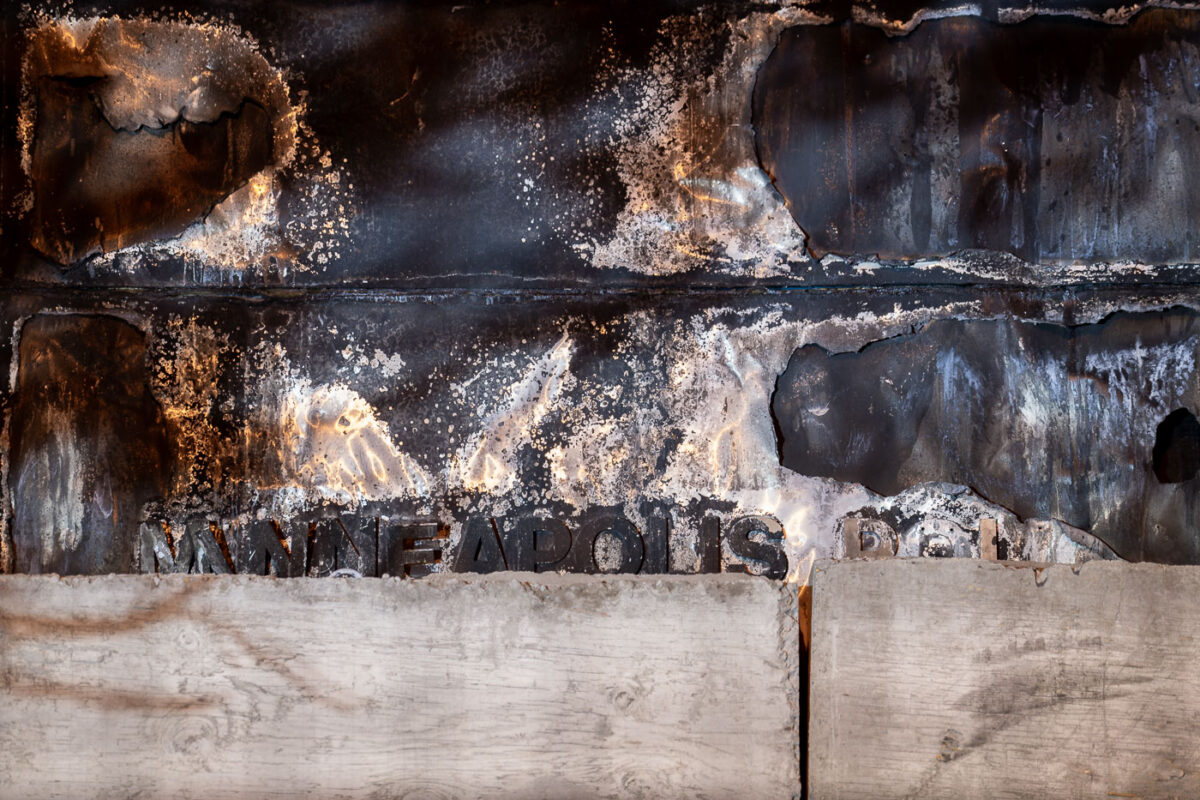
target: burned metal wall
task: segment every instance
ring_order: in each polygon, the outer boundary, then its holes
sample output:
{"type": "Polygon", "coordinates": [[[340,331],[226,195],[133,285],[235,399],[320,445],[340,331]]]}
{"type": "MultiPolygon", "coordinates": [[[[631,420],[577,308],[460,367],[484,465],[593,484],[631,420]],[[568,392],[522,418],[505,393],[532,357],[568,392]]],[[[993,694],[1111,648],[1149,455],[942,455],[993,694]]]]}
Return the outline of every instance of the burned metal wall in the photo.
{"type": "Polygon", "coordinates": [[[977,556],[994,543],[1010,558],[1068,562],[1097,557],[1196,563],[1200,553],[1192,522],[1200,468],[1192,165],[1200,155],[1200,11],[1082,7],[683,3],[201,3],[184,14],[129,2],[8,9],[4,20],[2,325],[4,564],[17,572],[229,571],[283,574],[424,574],[432,570],[739,571],[803,580],[812,558],[846,553],[845,526],[899,554],[977,556]]]}

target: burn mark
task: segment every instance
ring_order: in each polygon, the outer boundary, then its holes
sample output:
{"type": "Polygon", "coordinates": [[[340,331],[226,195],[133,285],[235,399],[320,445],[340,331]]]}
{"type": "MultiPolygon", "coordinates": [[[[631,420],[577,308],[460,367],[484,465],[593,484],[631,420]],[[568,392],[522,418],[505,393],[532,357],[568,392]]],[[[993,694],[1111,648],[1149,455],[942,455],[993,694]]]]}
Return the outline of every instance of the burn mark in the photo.
{"type": "Polygon", "coordinates": [[[968,714],[972,721],[972,732],[961,744],[954,757],[960,758],[981,747],[1014,725],[1035,715],[1068,704],[1105,702],[1128,695],[1136,687],[1152,680],[1133,665],[1123,665],[1117,670],[1108,667],[1104,645],[1089,641],[1037,642],[1026,642],[1023,649],[1003,659],[1012,662],[1003,681],[967,691],[951,701],[953,707],[968,714]]]}
{"type": "MultiPolygon", "coordinates": [[[[1010,321],[935,321],[918,333],[875,342],[857,352],[835,354],[813,345],[796,350],[772,397],[783,465],[804,474],[861,484],[887,496],[916,485],[938,480],[967,486],[1025,518],[1052,518],[1093,533],[1123,557],[1175,563],[1200,562],[1200,541],[1191,522],[1200,503],[1194,476],[1200,464],[1200,426],[1188,410],[1162,419],[1167,409],[1200,403],[1196,369],[1200,324],[1194,312],[1177,309],[1158,314],[1116,315],[1099,324],[1071,326],[1010,321]]],[[[944,549],[940,539],[931,537],[926,545],[933,555],[944,549]]]]}
{"type": "Polygon", "coordinates": [[[100,574],[132,571],[143,507],[166,494],[171,451],[163,413],[149,390],[145,336],[132,325],[115,317],[99,315],[38,315],[27,321],[20,331],[16,393],[12,416],[10,484],[12,500],[12,536],[18,573],[100,574]]]}
{"type": "Polygon", "coordinates": [[[1200,169],[1200,14],[1155,10],[1142,13],[1125,27],[1064,18],[1036,18],[1013,26],[970,17],[926,21],[905,37],[896,38],[881,29],[849,22],[832,26],[801,26],[787,30],[761,70],[753,99],[756,140],[763,167],[772,177],[815,254],[876,255],[886,259],[915,259],[974,249],[1009,252],[1030,262],[1131,261],[1142,263],[1191,262],[1200,254],[1200,198],[1186,177],[1200,169]]]}
{"type": "Polygon", "coordinates": [[[175,237],[259,172],[286,159],[295,143],[286,87],[261,56],[229,33],[196,25],[117,19],[50,23],[31,32],[26,73],[34,114],[27,164],[35,199],[29,222],[32,245],[63,265],[135,244],[175,237]]]}
{"type": "Polygon", "coordinates": [[[1153,468],[1156,478],[1162,483],[1180,483],[1193,479],[1200,470],[1200,422],[1187,408],[1180,408],[1170,413],[1157,427],[1153,452],[1153,468]]]}

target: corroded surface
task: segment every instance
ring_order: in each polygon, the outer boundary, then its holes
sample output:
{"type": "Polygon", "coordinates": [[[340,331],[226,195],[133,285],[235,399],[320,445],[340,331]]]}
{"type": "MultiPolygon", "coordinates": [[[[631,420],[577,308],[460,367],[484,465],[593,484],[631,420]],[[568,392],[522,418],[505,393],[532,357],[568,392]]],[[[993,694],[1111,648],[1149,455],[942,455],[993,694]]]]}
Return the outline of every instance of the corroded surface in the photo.
{"type": "MultiPolygon", "coordinates": [[[[937,157],[911,129],[913,99],[935,100],[932,86],[974,79],[966,95],[998,107],[966,110],[973,125],[1004,111],[972,173],[1023,163],[1027,178],[1007,178],[1009,223],[1026,218],[1036,165],[1028,152],[1002,153],[1012,135],[1027,143],[1036,127],[1062,154],[1050,167],[1079,181],[1119,152],[1132,162],[1110,176],[1150,177],[1138,157],[1155,167],[1164,202],[1137,196],[1118,206],[1078,198],[1056,205],[1064,224],[1040,238],[1068,237],[1066,250],[986,236],[975,244],[997,250],[958,254],[966,239],[931,251],[956,253],[922,264],[882,264],[871,273],[877,282],[910,283],[1016,279],[1046,285],[1134,275],[1169,281],[1189,276],[1186,226],[1166,223],[1161,243],[1148,233],[1090,244],[1096,225],[1150,203],[1123,226],[1168,213],[1186,222],[1190,201],[1176,179],[1190,150],[1176,143],[1186,117],[1191,12],[1106,13],[1094,8],[1051,19],[1005,6],[982,10],[1003,26],[962,17],[912,25],[923,14],[852,6],[648,3],[614,13],[607,3],[580,2],[562,6],[404,3],[306,4],[291,13],[235,2],[230,20],[154,22],[201,42],[236,68],[213,70],[210,107],[236,112],[235,96],[249,97],[294,131],[295,156],[289,162],[277,128],[271,158],[288,166],[264,171],[184,233],[159,227],[154,241],[123,241],[66,275],[28,243],[32,217],[15,214],[3,270],[11,278],[92,285],[373,286],[435,288],[625,287],[652,285],[860,285],[863,277],[853,261],[812,259],[806,237],[824,221],[794,220],[786,207],[804,202],[788,180],[806,180],[777,164],[760,136],[772,124],[802,134],[805,121],[787,116],[842,89],[830,84],[839,56],[795,74],[775,75],[798,40],[834,37],[829,20],[856,19],[847,35],[881,47],[865,77],[878,74],[889,53],[926,53],[902,70],[922,90],[887,96],[868,110],[895,122],[895,137],[863,143],[862,164],[891,147],[937,157]],[[1051,90],[1035,86],[1040,63],[1053,85],[1057,67],[1082,74],[1087,89],[1070,114],[1021,121],[1051,90]],[[1147,58],[1148,79],[1126,76],[1118,98],[1108,98],[1100,62],[1111,52],[1147,58]],[[1114,132],[1057,143],[1054,122],[1113,125],[1114,132]],[[1000,89],[985,58],[1014,61],[1016,96],[1000,89]],[[240,83],[235,51],[263,77],[240,83]],[[960,37],[970,57],[958,65],[953,44],[960,37]],[[941,36],[937,60],[921,43],[941,36]],[[1088,258],[1113,260],[1123,262],[1098,269],[1088,258]],[[1041,61],[1009,54],[1042,51],[1041,61]],[[880,32],[912,31],[890,40],[880,32]],[[751,114],[756,85],[760,114],[751,114]]],[[[6,40],[7,205],[21,209],[33,197],[29,164],[22,170],[18,154],[35,150],[38,64],[23,45],[31,29],[80,29],[99,23],[82,8],[74,18],[47,8],[24,18],[11,9],[6,40]]],[[[110,60],[98,95],[133,89],[123,110],[127,122],[162,124],[179,110],[159,114],[178,74],[194,71],[187,56],[110,60]]],[[[145,6],[123,0],[93,11],[135,29],[145,23],[145,6]]],[[[922,137],[947,126],[957,100],[941,97],[942,121],[926,113],[922,137]]],[[[885,207],[881,217],[906,216],[912,198],[866,198],[885,207]]],[[[930,241],[936,245],[941,203],[931,201],[930,241]]],[[[876,96],[897,81],[884,75],[876,96]]],[[[1095,189],[1120,196],[1126,186],[1095,189]]]]}

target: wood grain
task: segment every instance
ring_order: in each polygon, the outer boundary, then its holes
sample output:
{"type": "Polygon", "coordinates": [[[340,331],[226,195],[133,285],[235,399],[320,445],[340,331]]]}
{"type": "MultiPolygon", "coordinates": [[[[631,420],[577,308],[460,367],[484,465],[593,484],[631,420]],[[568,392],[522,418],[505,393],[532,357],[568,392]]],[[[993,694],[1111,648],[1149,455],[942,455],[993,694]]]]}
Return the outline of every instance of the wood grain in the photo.
{"type": "Polygon", "coordinates": [[[1078,567],[1019,568],[978,561],[894,560],[820,564],[814,572],[813,643],[811,653],[809,783],[812,798],[1192,798],[1200,796],[1200,614],[1200,568],[1090,561],[1078,567]]]}
{"type": "Polygon", "coordinates": [[[0,795],[4,798],[152,797],[213,798],[277,797],[376,798],[793,797],[798,791],[798,631],[794,588],[746,576],[570,578],[511,575],[418,581],[176,576],[60,579],[28,576],[0,577],[0,795]]]}

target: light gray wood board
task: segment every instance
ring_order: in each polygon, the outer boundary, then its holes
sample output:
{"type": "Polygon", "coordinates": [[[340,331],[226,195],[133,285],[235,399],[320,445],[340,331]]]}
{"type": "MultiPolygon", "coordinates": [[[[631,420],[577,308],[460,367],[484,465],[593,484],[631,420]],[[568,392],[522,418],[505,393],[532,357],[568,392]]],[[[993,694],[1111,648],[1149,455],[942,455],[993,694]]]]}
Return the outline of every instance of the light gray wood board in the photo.
{"type": "Polygon", "coordinates": [[[180,576],[76,578],[0,577],[0,798],[154,797],[237,798],[253,797],[390,798],[792,797],[799,791],[799,647],[795,588],[747,576],[574,578],[509,576],[413,581],[180,576]]]}
{"type": "Polygon", "coordinates": [[[811,798],[873,798],[1196,798],[1200,789],[1200,568],[1090,561],[1078,567],[1019,568],[978,561],[893,560],[822,563],[814,570],[808,767],[811,798]]]}

